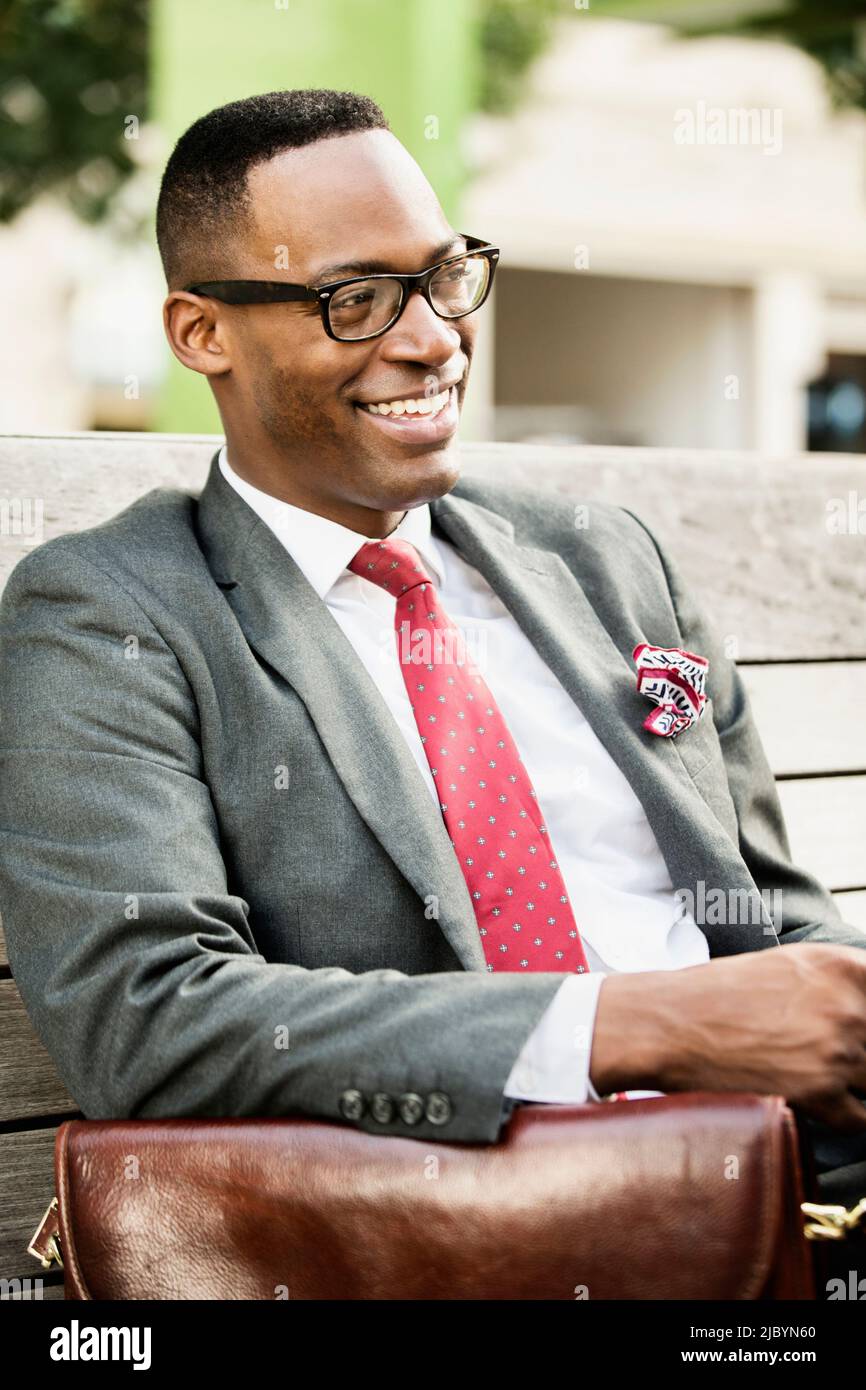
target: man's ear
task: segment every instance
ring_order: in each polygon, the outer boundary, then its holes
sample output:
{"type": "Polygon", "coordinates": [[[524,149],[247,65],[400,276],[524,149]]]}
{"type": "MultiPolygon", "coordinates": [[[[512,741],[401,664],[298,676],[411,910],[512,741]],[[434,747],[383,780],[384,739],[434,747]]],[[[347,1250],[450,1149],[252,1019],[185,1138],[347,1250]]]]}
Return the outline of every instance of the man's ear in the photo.
{"type": "Polygon", "coordinates": [[[231,366],[219,306],[215,301],[177,290],[169,293],[163,305],[163,320],[166,336],[173,353],[184,366],[207,376],[217,376],[228,372],[231,366]]]}

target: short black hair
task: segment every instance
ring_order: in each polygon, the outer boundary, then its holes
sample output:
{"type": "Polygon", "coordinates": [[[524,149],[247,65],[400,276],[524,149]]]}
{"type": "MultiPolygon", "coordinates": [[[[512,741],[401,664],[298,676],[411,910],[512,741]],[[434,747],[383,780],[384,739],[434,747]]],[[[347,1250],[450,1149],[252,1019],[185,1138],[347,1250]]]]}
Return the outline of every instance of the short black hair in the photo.
{"type": "Polygon", "coordinates": [[[179,288],[192,276],[211,278],[213,248],[224,245],[230,224],[241,222],[249,209],[247,171],[284,150],[303,147],[318,141],[363,130],[391,128],[382,111],[372,99],[358,93],[325,89],[302,89],[270,92],[225,104],[195,121],[179,139],[164,170],[157,207],[157,240],[169,288],[179,288]]]}

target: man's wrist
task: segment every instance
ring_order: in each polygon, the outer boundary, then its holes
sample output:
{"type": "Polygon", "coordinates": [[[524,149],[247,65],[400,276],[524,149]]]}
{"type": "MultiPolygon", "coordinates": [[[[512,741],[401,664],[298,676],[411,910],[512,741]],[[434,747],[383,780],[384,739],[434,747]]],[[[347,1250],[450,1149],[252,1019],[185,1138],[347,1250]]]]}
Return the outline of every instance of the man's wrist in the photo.
{"type": "Polygon", "coordinates": [[[598,996],[588,1078],[600,1096],[627,1089],[656,1089],[661,1087],[670,1041],[669,1033],[662,1025],[661,999],[672,972],[668,971],[617,973],[605,977],[598,996]]]}

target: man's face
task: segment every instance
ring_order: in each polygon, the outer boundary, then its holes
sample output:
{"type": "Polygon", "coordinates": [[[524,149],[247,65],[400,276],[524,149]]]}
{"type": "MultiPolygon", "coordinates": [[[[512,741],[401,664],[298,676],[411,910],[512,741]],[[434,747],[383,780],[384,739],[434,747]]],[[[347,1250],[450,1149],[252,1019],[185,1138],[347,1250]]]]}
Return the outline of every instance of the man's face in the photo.
{"type": "MultiPolygon", "coordinates": [[[[316,302],[218,307],[231,370],[212,379],[231,447],[259,438],[268,456],[261,476],[300,504],[333,514],[348,506],[395,513],[448,493],[459,475],[456,435],[477,325],[477,315],[449,321],[439,318],[420,294],[411,294],[398,322],[378,338],[358,343],[335,341],[326,334],[316,302]],[[447,391],[448,403],[434,415],[372,413],[366,405],[426,399],[447,391]]],[[[304,284],[321,284],[368,270],[417,272],[463,249],[421,170],[391,133],[378,130],[334,138],[281,154],[249,171],[248,186],[253,213],[250,230],[230,246],[225,278],[285,279],[304,284]]]]}

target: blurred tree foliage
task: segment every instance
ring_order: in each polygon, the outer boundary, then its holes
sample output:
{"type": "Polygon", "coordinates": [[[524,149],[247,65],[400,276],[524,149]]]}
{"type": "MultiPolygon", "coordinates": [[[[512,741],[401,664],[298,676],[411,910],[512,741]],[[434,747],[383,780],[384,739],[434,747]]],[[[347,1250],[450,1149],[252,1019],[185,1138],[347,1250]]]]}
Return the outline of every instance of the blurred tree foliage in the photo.
{"type": "Polygon", "coordinates": [[[791,0],[784,8],[762,5],[756,13],[746,13],[724,25],[689,24],[683,32],[690,35],[711,32],[782,38],[801,47],[822,65],[826,73],[831,100],[838,107],[854,105],[866,110],[866,8],[862,0],[791,0]]]}
{"type": "Polygon", "coordinates": [[[46,189],[55,189],[84,220],[97,221],[104,217],[121,185],[136,166],[129,153],[135,146],[125,134],[127,116],[145,119],[147,108],[147,0],[0,0],[0,222],[7,222],[46,189]]]}
{"type": "MultiPolygon", "coordinates": [[[[0,0],[0,222],[7,222],[44,191],[52,188],[85,220],[98,221],[108,213],[115,196],[135,166],[124,130],[124,119],[131,114],[143,121],[147,114],[148,0],[0,0]]],[[[481,79],[480,103],[484,110],[500,113],[510,110],[519,98],[524,74],[547,41],[551,19],[566,0],[477,0],[481,79]]]]}
{"type": "Polygon", "coordinates": [[[493,114],[505,114],[514,108],[521,96],[525,77],[531,65],[547,46],[555,17],[566,12],[574,13],[574,5],[567,5],[566,0],[480,0],[480,58],[481,76],[480,109],[493,114]]]}

